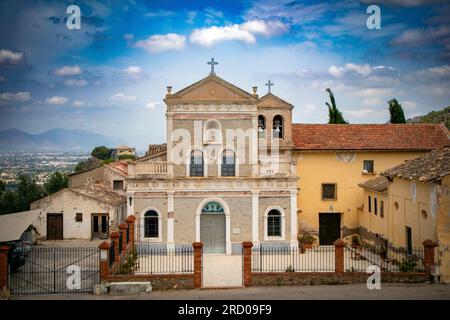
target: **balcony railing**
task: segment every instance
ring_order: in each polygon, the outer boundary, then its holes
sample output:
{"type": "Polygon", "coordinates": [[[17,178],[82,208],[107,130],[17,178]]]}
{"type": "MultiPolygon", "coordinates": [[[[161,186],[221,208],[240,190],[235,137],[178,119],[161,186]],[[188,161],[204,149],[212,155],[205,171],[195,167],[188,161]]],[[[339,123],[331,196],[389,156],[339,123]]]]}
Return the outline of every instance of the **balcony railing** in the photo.
{"type": "Polygon", "coordinates": [[[293,164],[290,162],[265,162],[261,161],[259,165],[259,174],[264,176],[281,175],[287,175],[295,173],[294,171],[293,173],[294,168],[293,164]]]}
{"type": "Polygon", "coordinates": [[[168,166],[167,162],[138,162],[133,165],[129,165],[129,175],[164,175],[168,174],[168,166]]]}

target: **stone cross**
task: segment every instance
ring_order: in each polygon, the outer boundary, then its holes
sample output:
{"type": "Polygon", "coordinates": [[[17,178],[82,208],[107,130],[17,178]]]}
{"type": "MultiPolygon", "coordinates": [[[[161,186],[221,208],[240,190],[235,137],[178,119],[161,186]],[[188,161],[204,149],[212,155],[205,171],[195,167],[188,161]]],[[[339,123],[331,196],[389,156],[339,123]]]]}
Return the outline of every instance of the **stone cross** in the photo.
{"type": "Polygon", "coordinates": [[[215,74],[214,67],[214,65],[216,65],[220,64],[213,59],[215,58],[211,58],[211,61],[207,62],[208,65],[211,65],[211,70],[210,74],[213,75],[215,74]]]}
{"type": "Polygon", "coordinates": [[[271,93],[271,86],[272,86],[275,84],[273,83],[269,80],[268,83],[264,84],[268,87],[268,93],[271,93]]]}

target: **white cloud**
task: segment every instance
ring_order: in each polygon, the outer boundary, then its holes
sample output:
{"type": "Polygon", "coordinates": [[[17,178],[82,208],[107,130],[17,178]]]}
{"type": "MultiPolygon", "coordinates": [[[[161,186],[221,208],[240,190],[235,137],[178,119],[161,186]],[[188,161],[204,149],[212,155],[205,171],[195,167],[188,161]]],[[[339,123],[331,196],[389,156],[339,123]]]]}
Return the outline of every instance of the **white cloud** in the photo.
{"type": "Polygon", "coordinates": [[[236,24],[224,26],[214,26],[196,29],[192,32],[189,38],[191,42],[204,47],[211,47],[218,43],[226,41],[240,41],[246,43],[252,44],[256,42],[255,34],[260,34],[268,37],[286,32],[288,30],[288,26],[278,21],[251,20],[241,24],[236,24]]]}
{"type": "Polygon", "coordinates": [[[450,75],[450,65],[444,65],[440,66],[434,67],[418,70],[416,74],[420,76],[435,77],[449,77],[450,75]]]}
{"type": "Polygon", "coordinates": [[[137,100],[137,97],[133,96],[129,96],[123,93],[118,93],[110,97],[110,101],[111,100],[119,102],[132,102],[137,100]]]}
{"type": "Polygon", "coordinates": [[[419,46],[424,44],[433,43],[441,41],[448,41],[448,37],[450,37],[450,27],[443,25],[435,28],[431,27],[427,29],[411,29],[403,31],[401,35],[396,38],[392,40],[392,43],[397,45],[404,46],[419,46]]]}
{"type": "Polygon", "coordinates": [[[196,16],[197,18],[197,12],[195,11],[188,11],[187,16],[187,18],[186,23],[191,24],[193,24],[195,21],[196,16]]]}
{"type": "Polygon", "coordinates": [[[124,68],[124,73],[125,73],[129,75],[137,75],[141,73],[142,73],[142,68],[141,68],[138,66],[130,66],[125,69],[124,68]]]}
{"type": "Polygon", "coordinates": [[[386,103],[385,101],[379,98],[373,97],[375,98],[369,98],[363,99],[363,104],[366,106],[374,107],[381,106],[386,103]]]}
{"type": "Polygon", "coordinates": [[[165,35],[154,35],[147,38],[147,39],[136,42],[135,46],[146,50],[150,52],[155,53],[162,52],[170,50],[182,50],[185,46],[186,36],[173,33],[170,33],[165,35]]]}
{"type": "Polygon", "coordinates": [[[76,100],[71,104],[75,107],[81,107],[85,106],[86,102],[85,104],[85,101],[80,100],[76,100]]]}
{"type": "Polygon", "coordinates": [[[30,100],[31,98],[31,93],[29,92],[23,92],[11,93],[7,92],[5,93],[1,93],[0,96],[0,101],[17,101],[21,102],[30,100]]]}
{"type": "Polygon", "coordinates": [[[78,75],[82,73],[82,72],[81,68],[77,65],[75,66],[65,66],[54,71],[54,74],[60,76],[69,76],[78,75]]]}
{"type": "Polygon", "coordinates": [[[157,10],[159,11],[149,12],[144,14],[145,17],[152,17],[150,18],[157,17],[167,17],[175,15],[175,13],[174,11],[162,10],[157,10]]]}
{"type": "Polygon", "coordinates": [[[0,66],[1,64],[8,65],[19,65],[23,63],[24,61],[24,54],[23,52],[7,50],[8,49],[0,49],[0,66]]]}
{"type": "Polygon", "coordinates": [[[348,63],[344,66],[337,66],[333,65],[328,68],[328,72],[333,76],[339,78],[350,72],[355,73],[361,76],[365,77],[371,74],[372,70],[371,66],[367,64],[360,64],[348,63]]]}
{"type": "Polygon", "coordinates": [[[51,105],[62,105],[68,102],[68,98],[66,97],[58,96],[54,96],[46,99],[46,103],[50,104],[51,105]]]}
{"type": "Polygon", "coordinates": [[[128,33],[127,34],[123,34],[125,35],[123,36],[125,40],[129,41],[133,39],[134,38],[134,34],[128,33]]]}
{"type": "Polygon", "coordinates": [[[374,98],[387,97],[392,95],[393,93],[393,89],[389,88],[364,88],[351,93],[353,95],[354,95],[365,98],[374,98]]]}
{"type": "Polygon", "coordinates": [[[64,84],[68,86],[75,86],[82,87],[87,85],[89,83],[86,80],[82,79],[68,79],[64,81],[64,84]]]}
{"type": "Polygon", "coordinates": [[[371,116],[384,116],[388,114],[387,109],[385,110],[362,109],[358,109],[360,110],[343,110],[343,112],[348,114],[354,117],[361,118],[363,118],[371,116]]]}
{"type": "Polygon", "coordinates": [[[436,3],[443,3],[447,0],[380,0],[376,1],[372,0],[362,0],[360,1],[369,5],[374,4],[391,6],[408,7],[412,7],[419,6],[436,3]]]}
{"type": "Polygon", "coordinates": [[[161,102],[151,102],[147,103],[145,107],[149,109],[155,109],[159,104],[160,106],[161,102]]]}

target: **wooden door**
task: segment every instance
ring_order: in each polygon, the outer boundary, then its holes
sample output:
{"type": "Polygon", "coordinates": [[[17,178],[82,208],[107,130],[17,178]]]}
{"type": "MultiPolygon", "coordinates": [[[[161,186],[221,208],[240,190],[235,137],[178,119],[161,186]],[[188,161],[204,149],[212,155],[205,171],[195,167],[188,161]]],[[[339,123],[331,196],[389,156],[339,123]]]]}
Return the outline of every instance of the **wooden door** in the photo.
{"type": "Polygon", "coordinates": [[[341,213],[319,213],[319,239],[320,245],[332,245],[334,241],[340,238],[340,221],[341,213]]]}
{"type": "Polygon", "coordinates": [[[63,240],[63,214],[61,213],[48,213],[47,216],[47,240],[63,240]]]}

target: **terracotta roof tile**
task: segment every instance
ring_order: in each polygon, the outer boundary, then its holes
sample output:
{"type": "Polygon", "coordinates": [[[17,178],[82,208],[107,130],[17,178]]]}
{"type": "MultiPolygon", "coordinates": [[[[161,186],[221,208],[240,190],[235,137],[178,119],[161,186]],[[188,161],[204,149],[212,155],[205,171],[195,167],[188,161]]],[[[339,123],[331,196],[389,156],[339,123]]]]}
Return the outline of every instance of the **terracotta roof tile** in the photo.
{"type": "Polygon", "coordinates": [[[432,151],[418,158],[406,162],[406,163],[396,166],[381,173],[384,176],[390,178],[397,177],[402,179],[423,182],[432,182],[439,183],[442,177],[450,174],[450,146],[442,149],[432,151]]]}
{"type": "Polygon", "coordinates": [[[373,179],[366,181],[363,183],[357,185],[363,188],[379,192],[383,192],[387,190],[389,182],[387,178],[383,176],[380,176],[373,179]]]}
{"type": "Polygon", "coordinates": [[[450,146],[449,132],[443,125],[429,124],[293,124],[292,133],[295,149],[302,150],[418,150],[428,151],[441,148],[446,146],[450,146]]]}

